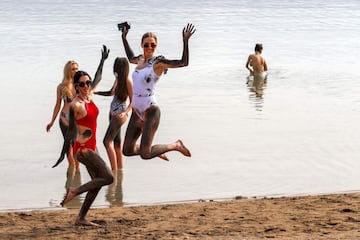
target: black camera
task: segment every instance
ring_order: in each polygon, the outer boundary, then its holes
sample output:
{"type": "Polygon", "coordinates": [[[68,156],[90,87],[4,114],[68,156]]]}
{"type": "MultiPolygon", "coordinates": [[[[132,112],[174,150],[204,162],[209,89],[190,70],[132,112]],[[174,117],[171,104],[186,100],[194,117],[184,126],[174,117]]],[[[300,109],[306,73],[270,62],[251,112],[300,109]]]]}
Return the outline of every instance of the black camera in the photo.
{"type": "Polygon", "coordinates": [[[118,29],[119,31],[123,31],[123,30],[125,26],[127,31],[128,30],[130,29],[130,24],[129,26],[128,22],[122,22],[124,23],[119,23],[118,25],[118,29]]]}

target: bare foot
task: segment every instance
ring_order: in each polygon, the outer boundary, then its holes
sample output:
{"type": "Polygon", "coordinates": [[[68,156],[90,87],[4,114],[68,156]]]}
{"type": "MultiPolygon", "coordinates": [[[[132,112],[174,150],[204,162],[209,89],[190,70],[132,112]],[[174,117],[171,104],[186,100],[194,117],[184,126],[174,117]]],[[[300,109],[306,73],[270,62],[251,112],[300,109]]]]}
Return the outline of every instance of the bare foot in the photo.
{"type": "Polygon", "coordinates": [[[71,188],[71,186],[67,191],[67,192],[63,200],[60,204],[62,207],[67,203],[73,199],[76,195],[75,188],[71,188]]]}
{"type": "Polygon", "coordinates": [[[177,140],[176,143],[176,150],[182,153],[184,156],[191,157],[191,155],[190,151],[186,148],[181,140],[177,140]]]}
{"type": "Polygon", "coordinates": [[[75,225],[78,226],[94,226],[98,227],[102,225],[100,225],[95,223],[84,219],[78,219],[75,221],[75,225]]]}
{"type": "Polygon", "coordinates": [[[169,161],[168,156],[167,158],[166,154],[162,154],[158,156],[160,158],[166,161],[169,161]]]}

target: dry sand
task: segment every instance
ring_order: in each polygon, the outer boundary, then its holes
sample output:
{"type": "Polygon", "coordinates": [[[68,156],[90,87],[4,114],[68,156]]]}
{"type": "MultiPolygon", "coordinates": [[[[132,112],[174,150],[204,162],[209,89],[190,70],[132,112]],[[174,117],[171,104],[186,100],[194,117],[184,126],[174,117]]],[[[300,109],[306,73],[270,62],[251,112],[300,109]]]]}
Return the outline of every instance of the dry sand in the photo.
{"type": "Polygon", "coordinates": [[[118,207],[98,209],[90,209],[87,219],[102,225],[100,227],[86,227],[73,225],[79,209],[68,209],[57,211],[40,211],[6,212],[0,213],[0,239],[328,239],[360,239],[360,193],[291,197],[238,199],[223,201],[210,201],[150,206],[118,207]]]}

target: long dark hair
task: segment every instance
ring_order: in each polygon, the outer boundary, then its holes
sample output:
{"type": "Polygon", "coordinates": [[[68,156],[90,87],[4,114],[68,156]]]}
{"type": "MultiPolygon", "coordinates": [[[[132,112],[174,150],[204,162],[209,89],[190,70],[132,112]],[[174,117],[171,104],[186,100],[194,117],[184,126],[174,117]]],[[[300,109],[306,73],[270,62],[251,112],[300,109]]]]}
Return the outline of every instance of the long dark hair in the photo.
{"type": "Polygon", "coordinates": [[[76,91],[77,94],[78,92],[77,88],[76,88],[79,83],[79,79],[83,76],[88,76],[91,81],[91,77],[90,76],[87,72],[80,70],[76,72],[74,76],[74,84],[76,91]]]}
{"type": "Polygon", "coordinates": [[[91,81],[91,77],[90,76],[87,72],[80,70],[76,72],[74,76],[74,83],[75,85],[79,83],[79,79],[83,76],[88,76],[91,81]]]}
{"type": "Polygon", "coordinates": [[[128,92],[127,85],[127,81],[129,73],[129,63],[127,59],[128,58],[123,58],[117,57],[114,62],[113,71],[116,75],[117,79],[117,82],[115,90],[115,95],[121,102],[125,102],[129,94],[128,92]]]}

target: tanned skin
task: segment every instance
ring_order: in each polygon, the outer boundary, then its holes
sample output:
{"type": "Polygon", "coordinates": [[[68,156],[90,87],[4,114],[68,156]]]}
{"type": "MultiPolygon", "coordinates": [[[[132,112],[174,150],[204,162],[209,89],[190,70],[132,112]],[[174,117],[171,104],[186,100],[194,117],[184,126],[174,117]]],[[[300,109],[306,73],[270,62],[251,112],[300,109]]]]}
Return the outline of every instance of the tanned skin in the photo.
{"type": "MultiPolygon", "coordinates": [[[[178,140],[170,144],[160,144],[152,145],[155,134],[159,125],[160,117],[160,109],[158,105],[152,105],[145,110],[145,111],[143,120],[133,111],[129,122],[124,141],[123,151],[124,155],[129,156],[140,155],[142,159],[148,160],[158,156],[164,160],[169,160],[165,154],[167,151],[177,151],[181,153],[185,156],[190,157],[191,155],[190,151],[186,148],[181,140],[178,140]],[[136,143],[141,135],[141,140],[140,145],[136,143]]],[[[163,57],[157,58],[153,64],[153,70],[159,77],[169,68],[178,68],[188,66],[189,62],[189,39],[196,31],[192,24],[187,24],[187,26],[183,28],[182,34],[183,40],[183,50],[181,59],[177,60],[171,60],[163,57]]],[[[143,54],[136,56],[132,50],[126,38],[128,31],[125,26],[122,32],[122,39],[126,54],[130,63],[137,64],[137,69],[141,69],[144,68],[148,61],[154,57],[155,49],[157,45],[156,37],[147,37],[142,39],[141,46],[144,50],[143,54]],[[148,47],[144,47],[146,42],[148,47]],[[150,42],[153,46],[149,47],[150,42]]]]}
{"type": "Polygon", "coordinates": [[[92,101],[93,90],[101,80],[101,75],[104,61],[108,58],[109,50],[103,45],[102,56],[95,80],[89,85],[84,83],[91,81],[90,76],[85,72],[79,71],[75,74],[74,81],[75,87],[77,91],[77,96],[71,103],[70,112],[69,128],[64,141],[63,150],[57,162],[53,167],[57,166],[61,162],[65,155],[64,151],[68,146],[72,138],[76,135],[76,141],[84,145],[74,152],[74,157],[85,166],[91,178],[90,181],[76,188],[69,188],[60,206],[63,206],[77,196],[85,192],[86,192],[86,196],[78,215],[75,221],[75,225],[94,226],[98,226],[98,224],[87,220],[86,217],[87,213],[99,192],[103,186],[111,184],[113,181],[113,175],[110,169],[96,151],[86,146],[85,144],[93,135],[92,129],[85,125],[77,125],[76,120],[82,118],[88,114],[86,104],[92,101]],[[79,83],[83,83],[83,87],[80,87],[79,83]]]}

